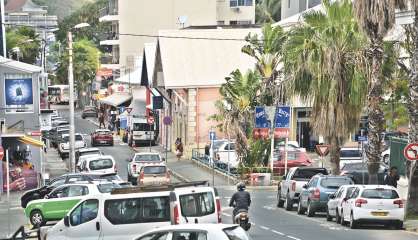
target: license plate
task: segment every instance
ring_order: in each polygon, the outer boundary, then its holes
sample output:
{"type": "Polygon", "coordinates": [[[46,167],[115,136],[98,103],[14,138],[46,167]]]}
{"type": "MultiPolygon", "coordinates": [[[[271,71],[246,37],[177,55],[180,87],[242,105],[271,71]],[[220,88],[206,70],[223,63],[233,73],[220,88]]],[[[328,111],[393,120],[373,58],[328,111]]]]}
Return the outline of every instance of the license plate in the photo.
{"type": "Polygon", "coordinates": [[[106,143],[106,141],[100,141],[100,143],[106,143]]]}
{"type": "Polygon", "coordinates": [[[372,212],[370,213],[374,216],[387,216],[388,214],[388,212],[372,212]]]}

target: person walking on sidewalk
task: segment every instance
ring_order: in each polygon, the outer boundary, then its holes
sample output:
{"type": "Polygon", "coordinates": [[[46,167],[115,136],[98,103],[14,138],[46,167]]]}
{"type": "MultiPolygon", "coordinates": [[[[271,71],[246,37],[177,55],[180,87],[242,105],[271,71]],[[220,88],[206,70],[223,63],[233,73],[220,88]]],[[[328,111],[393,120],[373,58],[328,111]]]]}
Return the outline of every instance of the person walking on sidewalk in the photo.
{"type": "Polygon", "coordinates": [[[104,117],[105,119],[103,111],[100,111],[99,114],[99,128],[102,128],[103,125],[103,129],[106,127],[104,121],[104,117]]]}
{"type": "Polygon", "coordinates": [[[178,159],[179,160],[180,160],[183,154],[184,149],[183,146],[182,141],[181,143],[181,138],[177,138],[175,143],[176,149],[176,155],[178,159]]]}
{"type": "Polygon", "coordinates": [[[397,167],[394,166],[390,168],[389,173],[385,176],[384,180],[384,184],[387,185],[392,186],[396,188],[397,188],[397,182],[399,181],[400,177],[398,173],[398,171],[397,167]]]}

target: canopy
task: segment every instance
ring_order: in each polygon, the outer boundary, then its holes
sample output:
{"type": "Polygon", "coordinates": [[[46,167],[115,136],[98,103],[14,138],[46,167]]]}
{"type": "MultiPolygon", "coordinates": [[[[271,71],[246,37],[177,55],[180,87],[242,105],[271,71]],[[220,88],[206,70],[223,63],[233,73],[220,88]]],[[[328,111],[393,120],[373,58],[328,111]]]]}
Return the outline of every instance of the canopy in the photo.
{"type": "Polygon", "coordinates": [[[34,139],[30,137],[24,136],[23,136],[19,138],[19,141],[26,144],[32,145],[37,147],[41,147],[40,148],[44,146],[44,143],[41,141],[34,139]]]}
{"type": "Polygon", "coordinates": [[[132,99],[132,95],[125,93],[115,93],[111,95],[99,100],[100,103],[106,104],[112,106],[117,107],[122,104],[132,99]]]}

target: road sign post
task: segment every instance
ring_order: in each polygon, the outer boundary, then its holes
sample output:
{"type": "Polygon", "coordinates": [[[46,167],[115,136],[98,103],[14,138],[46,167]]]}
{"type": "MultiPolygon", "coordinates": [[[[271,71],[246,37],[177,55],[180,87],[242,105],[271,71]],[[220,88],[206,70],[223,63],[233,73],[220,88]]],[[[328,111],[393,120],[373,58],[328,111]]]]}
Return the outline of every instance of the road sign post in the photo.
{"type": "Polygon", "coordinates": [[[211,142],[210,155],[210,157],[212,165],[212,186],[215,186],[215,182],[214,178],[215,174],[215,165],[214,156],[214,152],[213,145],[214,147],[214,142],[216,139],[216,133],[212,128],[209,133],[209,138],[211,142]]]}
{"type": "Polygon", "coordinates": [[[165,159],[167,163],[168,160],[168,149],[169,151],[168,142],[168,128],[170,124],[171,126],[172,120],[170,116],[165,116],[163,119],[163,123],[165,127],[165,148],[166,146],[165,153],[165,159]]]}
{"type": "Polygon", "coordinates": [[[275,132],[279,133],[279,137],[285,138],[285,144],[284,149],[285,157],[284,155],[285,165],[285,174],[287,174],[288,162],[288,143],[290,132],[291,112],[291,107],[289,106],[278,106],[276,109],[274,125],[274,128],[275,132]]]}
{"type": "Polygon", "coordinates": [[[152,140],[153,142],[152,136],[153,138],[152,133],[152,129],[151,129],[154,123],[154,118],[153,116],[149,116],[147,119],[147,123],[149,124],[149,139],[150,143],[149,148],[150,153],[152,149],[152,140]]]}
{"type": "Polygon", "coordinates": [[[328,155],[329,153],[330,145],[325,145],[321,144],[323,145],[316,145],[315,148],[316,146],[316,151],[319,156],[320,156],[321,166],[324,167],[324,157],[328,155]]]}

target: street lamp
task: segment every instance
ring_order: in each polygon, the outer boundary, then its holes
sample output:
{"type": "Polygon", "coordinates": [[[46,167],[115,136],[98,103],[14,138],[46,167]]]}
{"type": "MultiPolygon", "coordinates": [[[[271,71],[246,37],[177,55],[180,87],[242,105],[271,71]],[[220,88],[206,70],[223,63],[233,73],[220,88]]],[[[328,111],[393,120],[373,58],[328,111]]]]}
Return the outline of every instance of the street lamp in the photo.
{"type": "MultiPolygon", "coordinates": [[[[75,172],[75,138],[74,115],[74,87],[73,64],[73,49],[72,34],[71,30],[67,32],[68,40],[68,44],[69,58],[68,71],[69,91],[70,91],[69,95],[70,121],[70,142],[69,163],[69,170],[73,172],[75,172]]],[[[81,23],[74,26],[73,29],[79,29],[90,26],[88,23],[81,23]]]]}

